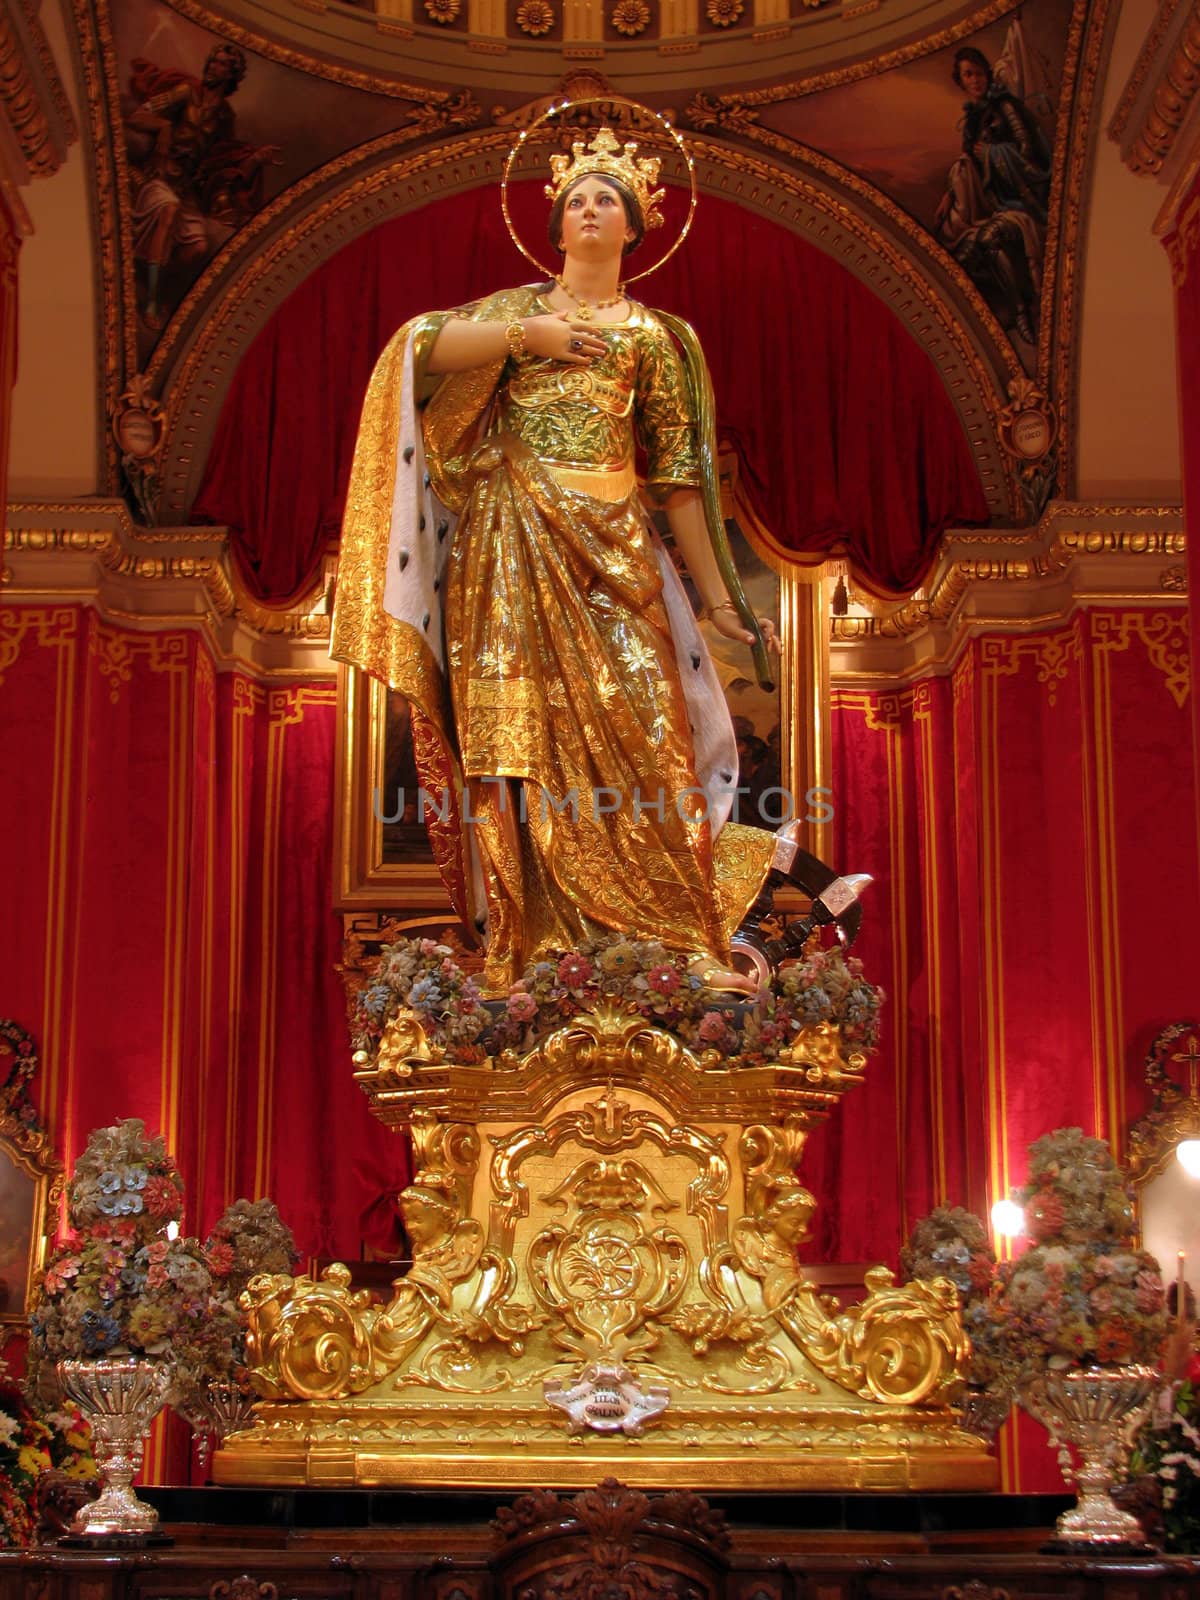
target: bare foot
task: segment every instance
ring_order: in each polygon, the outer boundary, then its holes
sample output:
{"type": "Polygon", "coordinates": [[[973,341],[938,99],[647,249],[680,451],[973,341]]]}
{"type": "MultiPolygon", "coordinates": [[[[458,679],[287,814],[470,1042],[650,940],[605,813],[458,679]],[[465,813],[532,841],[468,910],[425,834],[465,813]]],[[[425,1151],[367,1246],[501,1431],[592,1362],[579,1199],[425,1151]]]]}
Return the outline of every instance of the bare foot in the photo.
{"type": "Polygon", "coordinates": [[[756,995],[760,989],[757,973],[747,973],[720,966],[707,957],[698,957],[689,962],[689,972],[700,978],[706,987],[715,991],[735,993],[750,996],[756,995]]]}

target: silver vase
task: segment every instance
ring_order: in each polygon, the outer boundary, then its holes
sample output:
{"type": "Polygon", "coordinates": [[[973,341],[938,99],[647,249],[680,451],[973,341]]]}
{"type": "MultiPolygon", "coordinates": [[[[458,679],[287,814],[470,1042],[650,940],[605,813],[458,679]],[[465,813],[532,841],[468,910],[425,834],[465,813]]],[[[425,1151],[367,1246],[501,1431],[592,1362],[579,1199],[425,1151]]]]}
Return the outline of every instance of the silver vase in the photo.
{"type": "Polygon", "coordinates": [[[234,1380],[208,1377],[190,1395],[190,1404],[184,1405],[172,1402],[196,1433],[198,1463],[204,1471],[213,1447],[220,1448],[227,1436],[251,1425],[256,1396],[246,1393],[234,1380]]]}
{"type": "Polygon", "coordinates": [[[1013,1396],[1010,1391],[999,1395],[983,1389],[968,1389],[962,1400],[962,1428],[967,1432],[983,1440],[990,1446],[1003,1423],[1007,1420],[1013,1404],[1013,1396]]]}
{"type": "Polygon", "coordinates": [[[1059,1448],[1065,1476],[1074,1477],[1078,1503],[1061,1516],[1056,1526],[1055,1546],[1145,1549],[1145,1534],[1138,1519],[1112,1501],[1112,1487],[1123,1478],[1131,1431],[1158,1383],[1158,1374],[1148,1366],[1078,1368],[1045,1372],[1020,1383],[1017,1396],[1024,1408],[1047,1428],[1053,1444],[1059,1448]],[[1074,1450],[1078,1464],[1072,1467],[1068,1449],[1074,1450]]]}
{"type": "Polygon", "coordinates": [[[144,1437],[166,1398],[172,1377],[169,1363],[130,1357],[62,1360],[56,1365],[61,1387],[91,1426],[94,1450],[102,1486],[100,1497],[81,1508],[71,1524],[71,1534],[93,1537],[144,1535],[153,1533],[159,1517],[155,1509],[138,1498],[131,1483],[141,1461],[144,1437]]]}

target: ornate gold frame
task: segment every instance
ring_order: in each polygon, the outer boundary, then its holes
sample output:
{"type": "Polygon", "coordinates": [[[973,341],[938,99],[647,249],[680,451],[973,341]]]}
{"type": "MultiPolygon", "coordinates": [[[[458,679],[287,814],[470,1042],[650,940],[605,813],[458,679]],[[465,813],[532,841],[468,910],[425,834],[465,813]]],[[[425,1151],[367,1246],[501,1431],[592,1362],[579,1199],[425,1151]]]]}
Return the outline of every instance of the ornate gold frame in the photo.
{"type": "Polygon", "coordinates": [[[1149,1111],[1131,1126],[1128,1133],[1126,1165],[1130,1180],[1139,1196],[1146,1184],[1165,1170],[1181,1140],[1200,1139],[1200,1095],[1197,1091],[1195,1052],[1200,1049],[1200,1024],[1189,1019],[1171,1024],[1160,1032],[1152,1042],[1146,1057],[1145,1078],[1154,1098],[1149,1111]],[[1177,1082],[1169,1067],[1172,1061],[1183,1061],[1191,1066],[1189,1085],[1177,1082]],[[1172,1047],[1181,1040],[1187,1042],[1188,1054],[1172,1052],[1172,1047]]]}
{"type": "Polygon", "coordinates": [[[36,1152],[26,1150],[0,1130],[0,1154],[14,1167],[32,1180],[34,1187],[31,1227],[23,1298],[20,1310],[0,1310],[0,1327],[22,1326],[27,1322],[36,1285],[44,1269],[55,1230],[54,1223],[62,1188],[62,1176],[51,1156],[49,1165],[43,1165],[36,1152]]]}
{"type": "Polygon", "coordinates": [[[42,1128],[27,1094],[27,1084],[36,1071],[37,1059],[30,1036],[17,1024],[6,1020],[0,1024],[0,1039],[14,1063],[0,1090],[0,1156],[34,1185],[26,1250],[24,1285],[19,1310],[0,1309],[0,1329],[19,1329],[27,1323],[36,1284],[40,1280],[57,1228],[56,1224],[61,1205],[64,1181],[61,1164],[55,1157],[48,1133],[42,1128]]]}

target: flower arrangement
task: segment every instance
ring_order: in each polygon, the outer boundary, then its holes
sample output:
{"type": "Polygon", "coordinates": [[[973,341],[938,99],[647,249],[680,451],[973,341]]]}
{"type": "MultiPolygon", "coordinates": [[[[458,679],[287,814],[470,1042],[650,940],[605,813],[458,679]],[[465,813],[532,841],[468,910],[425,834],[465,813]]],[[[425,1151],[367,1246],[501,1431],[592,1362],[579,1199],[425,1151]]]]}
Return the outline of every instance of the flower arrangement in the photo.
{"type": "Polygon", "coordinates": [[[353,1048],[373,1056],[388,1022],[402,1009],[410,1009],[420,1017],[431,1039],[454,1061],[464,1064],[483,1062],[487,1053],[476,1043],[492,1021],[475,980],[466,975],[454,959],[451,948],[426,937],[418,940],[402,939],[383,947],[370,981],[358,993],[352,1023],[353,1048]]]}
{"type": "Polygon", "coordinates": [[[1030,1183],[1019,1193],[1033,1247],[1014,1262],[1003,1264],[990,1310],[1003,1323],[1025,1376],[1048,1367],[1153,1364],[1159,1358],[1167,1328],[1162,1279],[1155,1258],[1133,1245],[1133,1207],[1123,1177],[1106,1143],[1068,1127],[1041,1138],[1030,1147],[1030,1183]]]}
{"type": "Polygon", "coordinates": [[[206,1386],[213,1381],[233,1383],[247,1395],[250,1391],[245,1369],[248,1318],[238,1302],[250,1279],[261,1273],[290,1273],[298,1260],[293,1236],[272,1201],[238,1199],[226,1209],[203,1244],[203,1254],[211,1275],[211,1291],[205,1315],[191,1330],[179,1362],[180,1375],[172,1402],[183,1415],[193,1418],[205,1416],[206,1386]]]}
{"type": "Polygon", "coordinates": [[[963,1324],[971,1343],[971,1357],[966,1379],[970,1387],[1001,1399],[1011,1394],[1017,1367],[1005,1323],[991,1315],[990,1298],[997,1274],[997,1262],[987,1227],[978,1216],[960,1207],[938,1207],[915,1225],[900,1255],[901,1265],[907,1279],[949,1278],[958,1288],[963,1324]]]}
{"type": "Polygon", "coordinates": [[[1162,1390],[1154,1409],[1139,1432],[1130,1463],[1130,1474],[1134,1487],[1148,1491],[1131,1505],[1147,1526],[1148,1533],[1161,1540],[1169,1553],[1200,1554],[1200,1355],[1188,1355],[1182,1378],[1162,1390]]]}
{"type": "Polygon", "coordinates": [[[196,1241],[168,1237],[168,1224],[180,1221],[183,1199],[182,1179],[160,1136],[149,1139],[141,1119],[129,1119],[92,1133],[67,1190],[71,1232],[47,1264],[31,1321],[30,1362],[32,1383],[46,1385],[44,1368],[66,1358],[168,1355],[205,1316],[212,1278],[196,1241]]]}
{"type": "Polygon", "coordinates": [[[754,1065],[777,1059],[805,1025],[824,1022],[838,1026],[846,1048],[868,1051],[877,1045],[883,992],[865,980],[861,963],[835,947],[820,949],[815,942],[762,994],[744,1005],[708,988],[689,968],[688,959],[657,941],[639,941],[615,934],[588,941],[571,951],[556,951],[528,966],[503,999],[485,1002],[475,981],[458,966],[449,947],[428,939],[402,940],[383,948],[370,979],[357,996],[352,1024],[353,1048],[372,1058],[390,1021],[403,1009],[417,1013],[434,1047],[449,1061],[469,1065],[506,1052],[528,1050],[572,1017],[605,1001],[619,1003],[676,1034],[684,1043],[722,1058],[724,1065],[754,1065]]]}
{"type": "Polygon", "coordinates": [[[34,1038],[14,1021],[0,1018],[0,1119],[11,1122],[31,1136],[41,1131],[41,1122],[29,1093],[29,1085],[38,1068],[38,1058],[34,1038]]]}
{"type": "Polygon", "coordinates": [[[39,1477],[54,1468],[71,1478],[86,1479],[96,1476],[96,1466],[91,1454],[89,1429],[76,1412],[63,1410],[40,1414],[33,1409],[0,1357],[0,1544],[23,1547],[34,1544],[37,1528],[36,1500],[39,1477]]]}

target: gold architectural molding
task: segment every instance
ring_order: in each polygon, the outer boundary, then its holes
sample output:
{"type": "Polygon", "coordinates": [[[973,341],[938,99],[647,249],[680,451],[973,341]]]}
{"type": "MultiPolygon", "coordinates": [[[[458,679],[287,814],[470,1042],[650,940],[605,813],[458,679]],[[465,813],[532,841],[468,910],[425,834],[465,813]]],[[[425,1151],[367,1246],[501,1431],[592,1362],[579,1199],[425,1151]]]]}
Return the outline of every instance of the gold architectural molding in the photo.
{"type": "Polygon", "coordinates": [[[811,74],[783,83],[747,90],[735,90],[713,96],[698,93],[684,113],[686,119],[694,125],[704,126],[696,116],[715,116],[721,126],[744,126],[754,121],[753,112],[764,106],[779,104],[880,74],[954,44],[1019,8],[1023,0],[991,0],[988,4],[953,24],[893,49],[882,52],[848,66],[811,74]]]}
{"type": "MultiPolygon", "coordinates": [[[[406,129],[339,159],[305,181],[303,200],[311,196],[310,209],[299,215],[283,196],[259,231],[251,224],[255,252],[239,249],[207,273],[177,317],[150,370],[169,408],[159,514],[182,520],[194,497],[222,401],[242,353],[295,284],[346,244],[387,217],[398,216],[436,197],[496,181],[512,135],[508,128],[472,130],[439,146],[396,155],[406,129]]],[[[719,139],[697,135],[690,141],[701,188],[773,219],[810,239],[854,273],[885,302],[935,363],[964,427],[993,517],[1015,518],[1019,499],[1015,466],[997,440],[998,418],[1007,402],[1006,383],[1019,372],[1010,347],[982,304],[961,305],[975,293],[956,281],[931,282],[929,240],[922,230],[865,185],[864,192],[880,202],[884,225],[851,207],[833,179],[845,179],[847,189],[861,181],[812,152],[798,150],[799,173],[719,139]]]]}
{"type": "MultiPolygon", "coordinates": [[[[65,92],[32,0],[0,0],[0,124],[8,132],[0,142],[0,193],[8,209],[18,238],[30,235],[34,226],[19,191],[34,178],[53,175],[65,159],[68,147],[79,135],[65,92]]],[[[4,268],[15,268],[15,259],[4,268]]]]}
{"type": "Polygon", "coordinates": [[[1135,173],[1158,174],[1171,155],[1180,130],[1187,118],[1200,85],[1200,0],[1168,0],[1151,27],[1109,127],[1109,135],[1120,143],[1123,161],[1135,173]]]}
{"type": "Polygon", "coordinates": [[[1064,622],[1082,606],[1114,603],[1182,610],[1186,605],[1186,587],[1179,578],[1186,549],[1182,505],[1132,506],[1055,502],[1047,510],[1036,528],[1023,533],[948,531],[935,570],[926,586],[907,600],[887,610],[874,605],[871,613],[833,618],[831,634],[834,652],[832,673],[835,680],[876,678],[894,681],[950,671],[969,638],[980,631],[1023,632],[1064,622]]]}
{"type": "Polygon", "coordinates": [[[223,6],[191,0],[166,0],[181,15],[260,54],[309,73],[385,94],[406,93],[414,76],[431,85],[453,83],[484,93],[533,92],[548,87],[570,62],[602,62],[619,76],[623,90],[643,99],[762,79],[764,46],[770,46],[774,68],[817,88],[857,80],[937,47],[924,41],[961,38],[1014,8],[1017,0],[992,0],[981,6],[958,0],[890,0],[881,18],[879,0],[807,0],[803,11],[764,26],[752,7],[739,5],[726,26],[727,6],[700,8],[686,33],[678,31],[679,10],[660,0],[631,0],[625,31],[608,3],[580,25],[551,6],[549,29],[542,0],[491,10],[484,21],[463,16],[459,0],[414,0],[405,16],[381,14],[381,6],[324,0],[227,0],[223,6]]]}
{"type": "Polygon", "coordinates": [[[1076,430],[1074,424],[1079,353],[1079,334],[1076,313],[1081,231],[1084,223],[1082,199],[1095,136],[1095,112],[1100,65],[1110,44],[1109,22],[1113,0],[1077,0],[1072,13],[1059,92],[1060,124],[1056,129],[1043,278],[1038,349],[1038,381],[1050,396],[1058,415],[1060,445],[1057,469],[1057,493],[1070,493],[1075,485],[1076,430]]]}
{"type": "Polygon", "coordinates": [[[230,561],[226,531],[219,528],[142,529],[136,525],[123,501],[14,502],[9,504],[4,535],[6,605],[44,602],[48,597],[63,605],[82,604],[94,607],[105,619],[139,628],[194,627],[204,634],[219,664],[235,664],[261,676],[333,676],[336,670],[328,657],[329,616],[319,588],[298,606],[282,611],[257,604],[243,589],[230,561]]]}
{"type": "Polygon", "coordinates": [[[57,171],[65,159],[68,146],[78,137],[78,130],[37,13],[28,0],[4,0],[0,7],[0,106],[31,176],[48,176],[57,171]]]}
{"type": "MultiPolygon", "coordinates": [[[[893,676],[901,680],[930,671],[948,671],[968,636],[985,628],[1008,633],[1064,621],[1080,606],[1118,602],[1171,608],[1186,606],[1182,506],[1055,502],[1033,530],[949,530],[928,585],[897,605],[870,601],[870,611],[831,619],[835,677],[893,676]]],[[[10,577],[3,592],[8,603],[88,603],[108,619],[137,627],[194,626],[204,630],[219,661],[236,661],[255,673],[334,676],[328,654],[327,576],[305,600],[287,610],[262,606],[245,592],[230,561],[225,530],[218,528],[139,528],[122,501],[13,502],[9,507],[3,548],[10,577]]]]}
{"type": "Polygon", "coordinates": [[[120,482],[118,447],[107,420],[136,370],[136,317],[132,268],[132,245],[127,209],[118,196],[129,193],[122,141],[113,139],[108,121],[108,106],[119,104],[114,46],[103,0],[94,7],[89,0],[71,0],[79,50],[77,55],[88,119],[88,138],[85,144],[90,189],[95,199],[97,375],[100,480],[104,488],[115,493],[120,482]]]}

